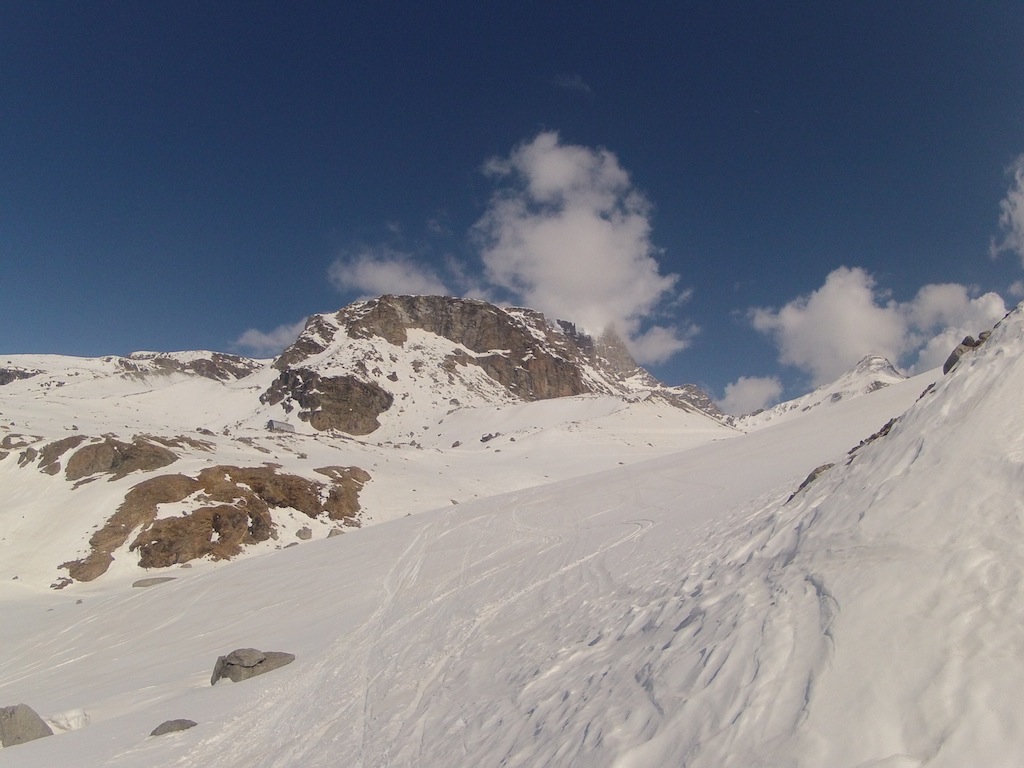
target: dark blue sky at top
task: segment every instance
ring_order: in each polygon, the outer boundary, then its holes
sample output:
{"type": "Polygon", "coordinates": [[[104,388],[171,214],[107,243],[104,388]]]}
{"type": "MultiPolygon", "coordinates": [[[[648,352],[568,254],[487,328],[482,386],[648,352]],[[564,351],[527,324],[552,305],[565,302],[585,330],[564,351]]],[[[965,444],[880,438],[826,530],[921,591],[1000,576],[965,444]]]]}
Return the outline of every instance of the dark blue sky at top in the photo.
{"type": "Polygon", "coordinates": [[[363,3],[11,2],[0,5],[0,353],[122,354],[137,349],[229,349],[246,328],[270,329],[349,302],[325,277],[330,264],[346,250],[383,244],[438,264],[448,255],[475,265],[470,229],[483,213],[494,188],[481,165],[548,129],[568,143],[611,150],[653,206],[653,234],[663,272],[676,272],[694,294],[677,312],[702,327],[691,348],[652,370],[671,383],[697,381],[718,393],[739,376],[777,374],[798,382],[775,362],[776,350],[744,320],[748,307],[780,305],[817,288],[838,265],[863,267],[900,301],[928,282],[959,282],[1002,293],[1022,276],[1019,258],[987,256],[1008,182],[1005,169],[1024,148],[1024,5],[1018,2],[433,3],[380,1],[363,3]]]}

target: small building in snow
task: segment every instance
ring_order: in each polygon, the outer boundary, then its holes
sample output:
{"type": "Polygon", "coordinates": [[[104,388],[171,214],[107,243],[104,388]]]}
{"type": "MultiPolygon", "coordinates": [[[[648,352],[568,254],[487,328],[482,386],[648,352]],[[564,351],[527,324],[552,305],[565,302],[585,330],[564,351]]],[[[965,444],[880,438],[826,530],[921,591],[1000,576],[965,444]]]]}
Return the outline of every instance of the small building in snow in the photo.
{"type": "Polygon", "coordinates": [[[267,423],[267,429],[270,431],[294,433],[295,429],[292,424],[285,422],[271,419],[267,423]]]}

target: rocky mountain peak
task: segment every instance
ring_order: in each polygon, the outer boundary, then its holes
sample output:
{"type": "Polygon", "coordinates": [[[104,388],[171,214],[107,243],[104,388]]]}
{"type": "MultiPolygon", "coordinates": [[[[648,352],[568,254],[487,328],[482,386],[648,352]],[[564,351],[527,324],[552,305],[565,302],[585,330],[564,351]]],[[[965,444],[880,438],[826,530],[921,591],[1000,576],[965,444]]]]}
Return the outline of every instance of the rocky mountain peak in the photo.
{"type": "Polygon", "coordinates": [[[854,376],[869,375],[867,376],[875,375],[898,380],[905,378],[902,374],[899,373],[888,359],[879,355],[867,355],[861,359],[851,371],[847,375],[854,376]]]}
{"type": "Polygon", "coordinates": [[[547,319],[543,313],[527,308],[502,308],[480,300],[439,296],[388,295],[352,304],[331,315],[312,315],[299,337],[273,364],[282,373],[262,398],[265,403],[298,410],[298,416],[318,429],[334,428],[353,434],[368,434],[380,425],[379,417],[392,406],[396,396],[406,398],[433,392],[439,400],[495,402],[504,399],[529,401],[587,394],[637,395],[641,391],[663,390],[662,395],[679,405],[705,411],[684,391],[667,388],[636,365],[625,345],[611,329],[596,339],[577,330],[571,322],[547,319]],[[417,379],[415,392],[399,381],[399,368],[412,367],[403,376],[417,379]]]}

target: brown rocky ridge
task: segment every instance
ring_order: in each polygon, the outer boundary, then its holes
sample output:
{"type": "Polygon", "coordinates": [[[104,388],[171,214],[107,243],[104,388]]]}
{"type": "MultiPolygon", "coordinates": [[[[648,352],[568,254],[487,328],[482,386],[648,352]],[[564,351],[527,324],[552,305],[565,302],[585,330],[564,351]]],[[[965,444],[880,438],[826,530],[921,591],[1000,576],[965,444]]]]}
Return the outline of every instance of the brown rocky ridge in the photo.
{"type": "Polygon", "coordinates": [[[240,553],[244,547],[277,536],[271,510],[275,508],[292,508],[312,518],[322,517],[349,526],[358,526],[360,507],[357,495],[370,475],[358,467],[325,467],[314,470],[328,478],[330,482],[320,482],[295,475],[279,474],[276,466],[246,467],[220,465],[203,469],[195,478],[182,474],[161,475],[142,481],[129,490],[123,502],[107,521],[89,540],[90,551],[84,557],[61,564],[75,581],[90,581],[105,573],[113,559],[113,553],[127,542],[133,532],[138,531],[128,550],[139,552],[139,565],[144,568],[165,567],[208,556],[214,559],[227,559],[240,553]],[[158,505],[181,502],[193,496],[197,508],[181,516],[157,519],[158,505]]]}

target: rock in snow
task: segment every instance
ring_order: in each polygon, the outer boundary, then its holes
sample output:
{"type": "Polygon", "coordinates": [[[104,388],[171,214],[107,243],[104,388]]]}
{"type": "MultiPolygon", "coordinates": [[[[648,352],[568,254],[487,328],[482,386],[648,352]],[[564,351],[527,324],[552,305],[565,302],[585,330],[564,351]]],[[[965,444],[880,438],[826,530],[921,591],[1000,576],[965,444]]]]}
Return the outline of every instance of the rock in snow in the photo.
{"type": "Polygon", "coordinates": [[[53,731],[32,708],[25,704],[19,704],[0,708],[0,744],[5,748],[53,735],[53,731]]]}
{"type": "Polygon", "coordinates": [[[211,685],[216,684],[221,678],[226,678],[234,682],[239,682],[284,666],[295,660],[295,655],[290,653],[273,651],[264,652],[251,648],[234,649],[229,655],[218,657],[211,678],[211,685]]]}
{"type": "Polygon", "coordinates": [[[150,736],[159,736],[164,734],[186,730],[196,726],[197,722],[187,719],[176,719],[165,721],[156,727],[150,734],[150,736]]]}

